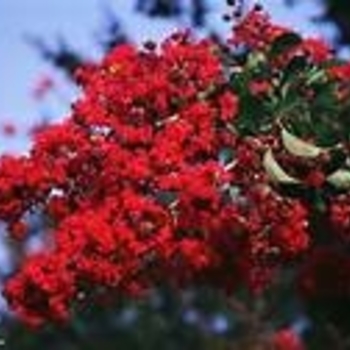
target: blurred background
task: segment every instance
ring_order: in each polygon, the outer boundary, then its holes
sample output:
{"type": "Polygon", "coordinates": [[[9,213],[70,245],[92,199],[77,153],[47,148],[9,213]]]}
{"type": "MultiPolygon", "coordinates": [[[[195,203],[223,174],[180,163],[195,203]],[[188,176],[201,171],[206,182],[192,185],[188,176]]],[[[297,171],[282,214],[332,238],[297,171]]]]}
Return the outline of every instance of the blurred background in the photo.
{"type": "MultiPolygon", "coordinates": [[[[0,154],[27,152],[33,132],[46,124],[63,118],[69,114],[70,105],[78,93],[72,73],[79,64],[97,60],[112,47],[121,43],[128,42],[139,45],[149,39],[158,40],[181,28],[191,28],[198,36],[209,35],[225,40],[231,26],[221,19],[227,8],[225,1],[212,0],[0,0],[0,154]]],[[[11,349],[102,349],[153,349],[157,347],[164,349],[233,349],[229,342],[236,332],[234,315],[225,306],[221,297],[205,290],[196,291],[190,290],[178,297],[173,296],[165,287],[151,295],[149,300],[141,302],[119,301],[113,310],[89,310],[66,329],[46,329],[34,334],[17,324],[5,311],[2,315],[0,347],[11,349]]],[[[338,50],[340,56],[349,56],[350,32],[350,8],[345,1],[319,0],[261,0],[260,2],[277,23],[292,27],[308,36],[322,36],[338,50]]],[[[281,309],[280,325],[290,323],[299,333],[307,328],[307,323],[294,304],[290,304],[281,309]]],[[[11,270],[13,262],[4,243],[0,249],[0,274],[6,276],[11,270]]],[[[252,1],[236,2],[244,13],[253,5],[252,1]]],[[[32,240],[30,249],[36,249],[37,240],[32,240]]],[[[276,299],[283,300],[284,290],[276,299]]],[[[0,308],[7,309],[2,300],[0,308]]]]}

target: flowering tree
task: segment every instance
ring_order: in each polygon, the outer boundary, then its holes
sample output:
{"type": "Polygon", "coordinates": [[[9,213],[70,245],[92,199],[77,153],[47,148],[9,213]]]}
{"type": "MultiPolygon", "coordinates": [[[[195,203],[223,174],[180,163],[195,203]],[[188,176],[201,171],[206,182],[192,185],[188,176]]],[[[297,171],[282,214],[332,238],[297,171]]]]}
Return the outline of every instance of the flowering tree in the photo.
{"type": "Polygon", "coordinates": [[[101,63],[85,65],[75,73],[82,90],[81,97],[74,103],[70,117],[37,133],[29,155],[0,158],[0,217],[7,225],[9,236],[25,242],[28,216],[39,213],[45,219],[46,245],[40,253],[24,258],[18,271],[6,282],[5,295],[10,306],[18,317],[31,326],[68,322],[72,314],[90,305],[110,302],[122,295],[130,297],[143,296],[164,280],[174,290],[193,285],[208,285],[223,292],[243,326],[240,344],[244,348],[258,344],[279,349],[302,349],[302,344],[289,329],[275,334],[276,322],[269,314],[268,294],[279,287],[280,276],[288,276],[288,288],[296,288],[297,299],[305,302],[305,311],[331,328],[332,341],[346,344],[348,310],[339,317],[339,311],[348,308],[350,290],[348,244],[349,240],[350,176],[348,160],[349,148],[349,64],[337,60],[322,41],[312,38],[302,38],[291,30],[270,23],[269,18],[258,6],[236,24],[227,49],[210,40],[196,41],[187,32],[175,34],[160,45],[149,42],[140,51],[129,45],[122,45],[109,52],[101,63]],[[331,309],[323,303],[332,300],[331,309]]]}

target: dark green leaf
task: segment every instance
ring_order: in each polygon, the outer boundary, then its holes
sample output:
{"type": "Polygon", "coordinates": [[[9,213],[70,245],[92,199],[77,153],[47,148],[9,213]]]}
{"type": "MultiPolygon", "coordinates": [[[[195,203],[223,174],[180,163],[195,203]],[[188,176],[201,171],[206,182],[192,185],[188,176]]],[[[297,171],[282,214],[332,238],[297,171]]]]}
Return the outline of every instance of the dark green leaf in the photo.
{"type": "Polygon", "coordinates": [[[302,41],[301,37],[295,33],[292,32],[288,32],[279,36],[272,44],[271,47],[269,54],[270,58],[274,58],[301,43],[302,41]]]}
{"type": "Polygon", "coordinates": [[[289,76],[288,77],[298,73],[302,72],[306,69],[308,65],[307,60],[305,56],[294,56],[289,62],[284,71],[285,76],[289,76]]]}

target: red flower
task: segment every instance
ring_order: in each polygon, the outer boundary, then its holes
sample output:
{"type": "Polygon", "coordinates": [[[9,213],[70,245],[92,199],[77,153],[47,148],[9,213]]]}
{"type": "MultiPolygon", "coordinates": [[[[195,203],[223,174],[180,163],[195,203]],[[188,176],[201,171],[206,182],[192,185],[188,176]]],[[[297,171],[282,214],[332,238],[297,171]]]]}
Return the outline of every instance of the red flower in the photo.
{"type": "Polygon", "coordinates": [[[11,233],[12,237],[18,240],[22,240],[25,237],[28,230],[27,224],[22,221],[17,221],[12,223],[11,223],[8,228],[11,233]]]}
{"type": "Polygon", "coordinates": [[[302,44],[302,48],[310,57],[313,63],[318,64],[320,64],[331,59],[333,55],[333,54],[329,45],[325,42],[317,38],[308,38],[303,40],[302,44]]]}
{"type": "Polygon", "coordinates": [[[254,80],[249,83],[249,91],[255,96],[260,96],[264,95],[270,91],[272,86],[271,83],[265,80],[254,80]]]}
{"type": "Polygon", "coordinates": [[[301,350],[305,349],[305,347],[302,342],[300,338],[293,330],[289,329],[282,329],[274,334],[272,338],[273,348],[273,349],[278,350],[301,350]]]}
{"type": "Polygon", "coordinates": [[[252,50],[265,50],[273,43],[275,39],[284,34],[290,32],[285,28],[271,23],[268,15],[259,7],[255,7],[254,9],[250,11],[238,25],[234,27],[233,38],[229,41],[235,45],[239,45],[243,44],[252,50]]]}
{"type": "Polygon", "coordinates": [[[239,101],[238,97],[234,93],[227,91],[225,93],[220,96],[219,101],[221,118],[225,121],[233,121],[236,117],[238,113],[239,107],[239,101]]]}

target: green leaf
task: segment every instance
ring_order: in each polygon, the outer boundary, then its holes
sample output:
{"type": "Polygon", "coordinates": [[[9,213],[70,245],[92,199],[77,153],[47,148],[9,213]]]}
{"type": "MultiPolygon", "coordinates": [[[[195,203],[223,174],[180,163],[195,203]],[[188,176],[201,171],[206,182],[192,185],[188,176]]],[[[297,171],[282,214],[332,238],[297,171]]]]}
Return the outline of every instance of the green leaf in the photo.
{"type": "Polygon", "coordinates": [[[297,73],[302,72],[308,67],[308,63],[306,57],[304,56],[294,56],[288,63],[288,64],[284,70],[285,74],[289,76],[297,73]]]}
{"type": "Polygon", "coordinates": [[[321,148],[311,144],[297,137],[290,133],[283,127],[281,134],[283,144],[286,149],[290,154],[301,157],[308,158],[315,158],[325,151],[321,148]]]}
{"type": "Polygon", "coordinates": [[[327,179],[328,182],[337,188],[342,189],[349,189],[350,187],[350,171],[345,169],[339,169],[329,176],[327,179]]]}
{"type": "Polygon", "coordinates": [[[279,184],[297,184],[301,182],[287,174],[277,162],[273,155],[272,151],[269,149],[265,154],[263,158],[263,165],[265,169],[267,174],[272,182],[279,184]]]}
{"type": "Polygon", "coordinates": [[[302,38],[298,35],[297,34],[292,32],[288,32],[281,35],[272,43],[269,55],[270,58],[274,58],[285,52],[290,49],[298,45],[302,42],[302,38]]]}

